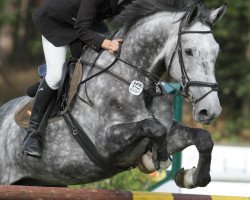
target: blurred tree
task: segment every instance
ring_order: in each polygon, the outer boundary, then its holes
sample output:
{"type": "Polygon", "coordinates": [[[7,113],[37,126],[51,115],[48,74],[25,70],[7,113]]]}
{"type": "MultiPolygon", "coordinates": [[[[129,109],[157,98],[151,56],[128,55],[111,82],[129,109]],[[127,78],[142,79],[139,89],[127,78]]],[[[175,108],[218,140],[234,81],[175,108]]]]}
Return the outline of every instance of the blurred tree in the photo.
{"type": "MultiPolygon", "coordinates": [[[[221,47],[221,52],[218,58],[217,69],[217,76],[219,80],[221,92],[221,98],[224,109],[224,115],[237,127],[241,127],[241,130],[231,132],[231,134],[239,134],[242,130],[250,128],[250,57],[250,1],[242,0],[225,0],[228,5],[228,11],[223,19],[215,28],[215,32],[216,38],[219,42],[221,47]]],[[[217,6],[219,1],[211,0],[213,1],[207,1],[208,6],[217,6]]],[[[231,131],[227,127],[225,131],[231,131]]],[[[220,1],[221,4],[224,1],[220,1]]]]}
{"type": "Polygon", "coordinates": [[[14,5],[13,1],[7,2],[6,0],[2,0],[0,4],[0,11],[1,9],[0,16],[0,67],[2,67],[7,60],[7,59],[13,51],[14,41],[13,39],[14,29],[12,25],[12,24],[14,20],[13,19],[15,15],[14,9],[14,5]],[[11,15],[8,13],[12,13],[11,15]]]}
{"type": "Polygon", "coordinates": [[[39,6],[39,4],[43,1],[39,0],[24,0],[20,1],[16,0],[1,0],[0,7],[1,12],[0,13],[0,66],[4,66],[6,62],[7,63],[16,66],[30,65],[30,63],[34,63],[41,59],[42,53],[41,49],[41,45],[38,38],[41,37],[32,22],[31,13],[33,12],[34,8],[39,6]]]}
{"type": "Polygon", "coordinates": [[[36,30],[35,26],[33,23],[31,15],[35,8],[39,7],[42,1],[40,0],[21,0],[23,1],[18,1],[18,12],[16,20],[16,25],[15,46],[15,50],[13,53],[14,57],[13,62],[21,64],[41,62],[41,58],[43,58],[43,53],[41,45],[41,37],[40,33],[36,30]]]}
{"type": "Polygon", "coordinates": [[[24,71],[24,67],[36,66],[42,60],[43,56],[40,39],[40,33],[36,30],[31,18],[31,14],[35,8],[36,8],[41,4],[43,0],[1,0],[0,3],[0,89],[2,93],[0,100],[0,103],[6,102],[8,100],[17,96],[24,95],[27,87],[38,78],[35,72],[35,67],[33,69],[34,73],[30,70],[26,71],[25,76],[22,72],[24,71]],[[17,71],[18,67],[20,69],[18,73],[19,74],[17,77],[17,71]]]}

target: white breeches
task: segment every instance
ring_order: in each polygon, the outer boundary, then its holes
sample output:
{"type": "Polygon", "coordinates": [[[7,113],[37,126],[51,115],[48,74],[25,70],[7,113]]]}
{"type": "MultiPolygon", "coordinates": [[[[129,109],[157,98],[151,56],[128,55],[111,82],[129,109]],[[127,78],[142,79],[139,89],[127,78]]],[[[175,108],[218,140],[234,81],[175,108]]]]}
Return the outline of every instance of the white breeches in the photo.
{"type": "Polygon", "coordinates": [[[50,88],[55,90],[58,89],[60,80],[61,80],[62,72],[63,65],[66,59],[67,50],[67,46],[56,47],[51,43],[43,36],[42,37],[42,42],[45,58],[46,63],[47,67],[47,73],[45,79],[47,83],[50,88]]]}

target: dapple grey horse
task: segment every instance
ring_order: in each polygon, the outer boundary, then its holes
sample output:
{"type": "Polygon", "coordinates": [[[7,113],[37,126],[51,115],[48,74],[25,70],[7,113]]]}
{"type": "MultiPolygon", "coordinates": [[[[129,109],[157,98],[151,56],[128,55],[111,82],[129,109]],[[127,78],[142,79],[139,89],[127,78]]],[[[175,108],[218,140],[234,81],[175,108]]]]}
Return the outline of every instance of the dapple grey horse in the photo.
{"type": "MultiPolygon", "coordinates": [[[[31,99],[27,97],[21,97],[8,102],[0,108],[0,184],[9,184],[61,186],[72,184],[87,183],[110,177],[122,171],[138,165],[142,171],[150,172],[168,167],[170,163],[169,157],[191,145],[195,145],[199,153],[199,159],[197,167],[192,169],[182,170],[176,175],[176,183],[181,187],[189,188],[206,186],[211,180],[210,175],[211,154],[213,146],[213,142],[209,133],[203,129],[190,128],[173,120],[172,107],[168,95],[163,92],[160,96],[149,92],[147,97],[144,92],[140,94],[140,89],[147,91],[154,91],[161,86],[156,86],[157,78],[167,71],[172,78],[184,85],[183,95],[193,101],[193,118],[200,123],[209,124],[222,112],[218,97],[214,68],[219,48],[211,32],[211,26],[221,19],[225,12],[226,6],[210,10],[202,4],[183,0],[174,1],[168,0],[135,0],[116,19],[122,25],[114,38],[124,38],[119,58],[109,71],[129,82],[136,80],[134,87],[136,94],[130,93],[128,85],[105,72],[87,82],[88,95],[93,103],[92,107],[76,98],[71,112],[94,144],[98,152],[111,165],[110,169],[100,167],[95,165],[71,135],[67,126],[63,119],[49,124],[46,130],[44,155],[42,159],[23,156],[21,144],[24,137],[24,130],[14,123],[14,114],[18,108],[31,99]],[[149,102],[145,103],[149,97],[149,102]]],[[[104,51],[97,60],[96,65],[104,68],[114,61],[114,55],[104,51]]],[[[93,50],[88,49],[82,57],[84,61],[93,62],[97,55],[93,50]]],[[[89,75],[97,73],[100,69],[84,67],[83,81],[89,75]]],[[[79,94],[83,99],[87,99],[85,89],[81,87],[79,94]]]]}

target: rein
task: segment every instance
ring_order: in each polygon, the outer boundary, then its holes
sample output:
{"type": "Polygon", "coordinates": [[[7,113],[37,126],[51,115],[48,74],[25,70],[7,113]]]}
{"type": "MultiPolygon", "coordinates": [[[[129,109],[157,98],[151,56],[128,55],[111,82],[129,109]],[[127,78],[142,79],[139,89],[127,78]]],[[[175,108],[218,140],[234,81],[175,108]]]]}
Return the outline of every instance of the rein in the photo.
{"type": "MultiPolygon", "coordinates": [[[[77,95],[80,100],[85,103],[89,105],[89,106],[93,106],[93,103],[89,98],[87,94],[88,101],[84,100],[83,98],[79,96],[79,92],[80,88],[83,84],[85,84],[92,79],[104,73],[106,73],[108,74],[119,81],[127,85],[128,86],[130,86],[131,82],[120,76],[108,70],[111,68],[119,61],[139,71],[153,83],[157,86],[159,86],[158,80],[161,78],[148,71],[144,69],[140,66],[138,67],[120,58],[121,51],[122,45],[121,46],[120,44],[118,53],[115,55],[115,59],[113,60],[111,64],[109,64],[106,68],[102,68],[101,66],[96,65],[96,63],[98,59],[103,52],[103,50],[99,53],[97,57],[94,61],[93,63],[88,62],[81,59],[80,58],[78,62],[79,62],[85,65],[90,66],[91,70],[93,68],[100,70],[100,71],[89,77],[80,82],[77,89],[77,95]]],[[[160,94],[157,92],[150,91],[144,90],[144,92],[146,92],[153,96],[156,96],[160,94]]]]}

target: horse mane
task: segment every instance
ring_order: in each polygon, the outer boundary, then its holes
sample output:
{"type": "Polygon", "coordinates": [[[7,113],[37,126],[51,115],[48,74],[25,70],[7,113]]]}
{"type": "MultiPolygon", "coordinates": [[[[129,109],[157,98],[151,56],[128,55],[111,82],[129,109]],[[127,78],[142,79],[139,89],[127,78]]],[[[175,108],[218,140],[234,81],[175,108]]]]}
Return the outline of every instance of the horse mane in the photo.
{"type": "MultiPolygon", "coordinates": [[[[203,2],[203,0],[135,0],[131,2],[133,3],[128,4],[120,14],[115,17],[115,21],[117,22],[119,28],[124,27],[124,34],[128,32],[132,26],[138,22],[141,19],[157,13],[160,12],[186,12],[190,11],[195,4],[200,4],[202,8],[202,9],[199,15],[200,20],[203,21],[208,16],[209,12],[206,8],[203,2]]],[[[186,15],[182,16],[185,17],[186,15]]]]}

